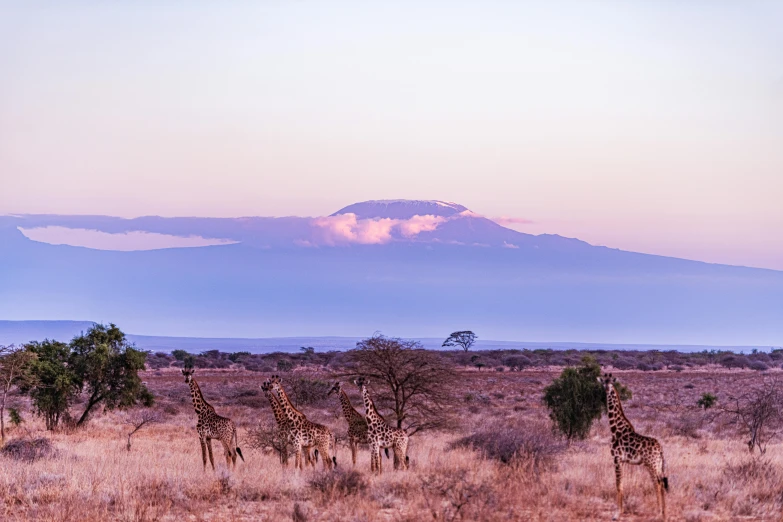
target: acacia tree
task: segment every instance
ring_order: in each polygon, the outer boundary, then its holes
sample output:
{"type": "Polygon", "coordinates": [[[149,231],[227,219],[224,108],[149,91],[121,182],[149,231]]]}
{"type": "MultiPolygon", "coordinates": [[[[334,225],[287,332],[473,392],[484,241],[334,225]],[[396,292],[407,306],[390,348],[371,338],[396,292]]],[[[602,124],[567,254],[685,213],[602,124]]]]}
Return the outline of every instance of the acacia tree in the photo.
{"type": "Polygon", "coordinates": [[[20,347],[17,347],[13,346],[0,346],[0,392],[3,396],[0,400],[0,442],[5,442],[5,434],[4,415],[7,396],[13,386],[21,384],[29,380],[30,372],[30,364],[34,358],[34,354],[20,347]]]}
{"type": "Polygon", "coordinates": [[[451,347],[460,346],[467,353],[472,346],[477,338],[475,333],[471,331],[458,331],[450,334],[450,336],[443,342],[442,347],[451,347]]]}
{"type": "Polygon", "coordinates": [[[76,375],[80,391],[86,391],[88,396],[84,411],[77,422],[77,426],[84,423],[95,406],[102,403],[107,409],[126,408],[141,403],[146,406],[152,406],[153,396],[142,383],[137,373],[145,368],[146,353],[138,350],[128,343],[123,332],[113,324],[106,326],[98,324],[93,326],[87,333],[73,339],[70,344],[72,352],[69,360],[76,375]]]}
{"type": "Polygon", "coordinates": [[[69,405],[79,390],[78,379],[69,364],[70,349],[67,344],[46,339],[42,342],[33,342],[25,345],[25,349],[35,355],[30,364],[31,379],[21,384],[20,389],[31,397],[33,406],[37,413],[44,417],[47,430],[52,430],[56,428],[62,416],[67,413],[69,405]]]}
{"type": "Polygon", "coordinates": [[[345,355],[352,369],[346,376],[362,376],[368,378],[374,393],[374,401],[377,405],[390,407],[394,413],[392,421],[399,428],[404,428],[410,435],[422,430],[446,427],[451,420],[451,414],[455,401],[453,387],[457,376],[452,365],[435,353],[424,350],[418,342],[396,338],[388,338],[376,333],[373,337],[358,342],[356,348],[345,355]]]}
{"type": "Polygon", "coordinates": [[[45,417],[47,429],[55,429],[63,416],[68,414],[69,407],[76,396],[83,392],[87,394],[85,407],[76,425],[83,425],[96,405],[102,404],[106,409],[127,408],[140,402],[147,407],[153,403],[153,396],[142,383],[138,373],[145,368],[146,353],[135,349],[126,341],[125,336],[114,324],[108,326],[94,325],[87,333],[74,338],[70,344],[48,340],[26,344],[26,349],[37,356],[31,365],[32,381],[21,388],[31,396],[37,413],[45,417]]]}

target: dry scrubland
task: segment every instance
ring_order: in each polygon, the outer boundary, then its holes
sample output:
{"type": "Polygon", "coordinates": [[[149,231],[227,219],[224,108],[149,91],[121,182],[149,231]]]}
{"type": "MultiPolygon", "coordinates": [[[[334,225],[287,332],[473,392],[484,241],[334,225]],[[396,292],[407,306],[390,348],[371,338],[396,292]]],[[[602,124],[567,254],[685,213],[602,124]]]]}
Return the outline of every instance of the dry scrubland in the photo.
{"type": "MultiPolygon", "coordinates": [[[[9,431],[9,438],[51,437],[56,453],[30,463],[0,455],[0,520],[131,520],[295,520],[402,521],[425,520],[609,520],[615,509],[614,471],[608,447],[609,433],[605,416],[593,429],[589,440],[567,447],[552,436],[541,398],[542,388],[559,374],[560,368],[514,372],[465,371],[461,380],[459,426],[449,433],[419,433],[410,440],[411,471],[396,472],[384,457],[384,475],[370,476],[368,450],[362,449],[356,473],[352,473],[349,449],[338,444],[338,471],[331,473],[310,469],[299,473],[281,468],[276,456],[249,447],[249,430],[273,415],[258,386],[268,375],[240,370],[199,370],[195,375],[205,395],[219,413],[235,419],[246,461],[228,474],[219,444],[215,443],[217,472],[203,471],[188,389],[177,368],[148,371],[142,376],[156,396],[164,421],[137,432],[131,452],[125,449],[129,427],[123,423],[124,413],[97,414],[87,427],[70,433],[46,434],[41,421],[32,417],[21,396],[13,399],[22,406],[26,423],[9,431]],[[504,436],[521,437],[526,453],[512,466],[486,458],[470,448],[451,447],[456,439],[487,428],[504,436]],[[495,428],[509,422],[518,427],[513,432],[495,428]]],[[[696,371],[614,372],[635,394],[624,409],[640,433],[655,436],[663,443],[671,488],[667,498],[670,520],[783,520],[783,442],[772,441],[764,458],[750,456],[745,441],[730,428],[694,407],[702,392],[715,392],[720,398],[782,375],[777,369],[763,375],[749,370],[726,370],[715,367],[696,371]]],[[[635,466],[625,467],[626,520],[654,520],[657,512],[653,486],[645,470],[635,466]]],[[[347,431],[335,397],[303,409],[312,419],[329,425],[339,437],[347,431]]],[[[358,393],[352,392],[353,403],[361,411],[358,393]]]]}

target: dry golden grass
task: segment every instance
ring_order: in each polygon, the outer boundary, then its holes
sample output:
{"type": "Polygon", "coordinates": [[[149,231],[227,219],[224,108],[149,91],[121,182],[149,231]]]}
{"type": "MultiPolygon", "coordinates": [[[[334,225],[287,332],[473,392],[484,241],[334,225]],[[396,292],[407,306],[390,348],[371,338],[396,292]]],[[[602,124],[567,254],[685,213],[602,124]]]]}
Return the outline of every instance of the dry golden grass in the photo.
{"type": "MultiPolygon", "coordinates": [[[[163,520],[286,520],[309,521],[520,520],[550,521],[611,519],[615,509],[614,471],[608,447],[609,435],[605,417],[593,430],[591,438],[559,453],[554,461],[537,472],[523,463],[513,467],[486,460],[470,449],[449,449],[454,439],[501,418],[515,418],[534,429],[547,419],[540,401],[541,391],[558,371],[528,371],[515,373],[466,372],[461,393],[481,394],[480,400],[467,401],[461,413],[461,429],[452,433],[422,433],[411,438],[411,471],[396,472],[384,457],[384,475],[370,476],[368,452],[361,450],[356,475],[351,474],[350,451],[341,445],[337,454],[340,471],[326,475],[319,467],[301,472],[283,470],[275,456],[250,449],[244,436],[260,419],[272,416],[263,396],[251,395],[265,376],[251,372],[213,371],[195,375],[208,399],[220,414],[232,417],[237,424],[246,461],[228,473],[220,446],[214,443],[217,471],[203,471],[188,388],[174,370],[149,372],[144,377],[169,415],[161,424],[147,426],[136,434],[131,452],[126,450],[128,428],[121,413],[108,413],[95,417],[86,428],[70,433],[46,433],[41,423],[26,412],[27,423],[11,431],[9,438],[50,436],[58,454],[27,464],[0,455],[0,520],[40,520],[63,521],[100,520],[142,521],[163,520]]],[[[666,499],[671,520],[701,521],[726,520],[780,520],[783,507],[783,443],[773,442],[764,458],[751,457],[742,439],[720,423],[705,421],[692,406],[703,391],[722,393],[757,382],[760,374],[747,371],[675,373],[616,372],[635,394],[625,410],[639,432],[656,437],[663,443],[671,489],[666,499]]],[[[625,467],[626,521],[656,520],[654,486],[642,468],[625,467]]],[[[346,431],[336,400],[319,408],[302,408],[315,420],[330,425],[338,435],[346,431]]]]}

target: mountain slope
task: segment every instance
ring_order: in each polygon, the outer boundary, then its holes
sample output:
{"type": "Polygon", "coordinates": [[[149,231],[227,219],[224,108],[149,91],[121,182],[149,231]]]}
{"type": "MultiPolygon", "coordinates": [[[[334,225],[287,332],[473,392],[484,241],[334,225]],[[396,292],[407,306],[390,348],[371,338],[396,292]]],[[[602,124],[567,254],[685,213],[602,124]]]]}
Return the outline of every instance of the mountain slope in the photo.
{"type": "Polygon", "coordinates": [[[260,337],[337,335],[364,336],[376,332],[413,337],[441,337],[456,329],[473,328],[482,338],[621,343],[751,345],[783,345],[783,272],[711,264],[615,250],[557,236],[522,234],[456,207],[444,206],[434,230],[422,230],[410,237],[392,228],[387,241],[377,244],[343,243],[337,246],[302,242],[302,237],[315,240],[324,227],[375,226],[409,220],[425,207],[375,203],[354,209],[367,218],[357,221],[348,213],[339,213],[316,225],[311,218],[256,218],[222,219],[189,218],[121,220],[116,218],[31,216],[0,218],[0,315],[3,319],[90,318],[100,322],[115,322],[125,330],[179,336],[220,337],[260,337]],[[237,239],[242,243],[220,246],[128,252],[103,251],[38,243],[25,238],[15,227],[64,223],[119,231],[141,226],[150,231],[237,239]]]}

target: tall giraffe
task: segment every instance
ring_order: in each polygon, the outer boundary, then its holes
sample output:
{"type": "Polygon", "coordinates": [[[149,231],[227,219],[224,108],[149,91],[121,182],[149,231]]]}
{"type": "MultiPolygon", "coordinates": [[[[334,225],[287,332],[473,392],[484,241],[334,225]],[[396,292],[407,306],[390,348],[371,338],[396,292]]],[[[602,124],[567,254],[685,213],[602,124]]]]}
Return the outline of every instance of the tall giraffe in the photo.
{"type": "Polygon", "coordinates": [[[330,430],[325,426],[309,421],[303,413],[294,408],[282,387],[279,376],[274,375],[269,382],[274,390],[278,395],[280,404],[285,412],[288,419],[291,438],[295,453],[295,469],[303,469],[302,452],[314,445],[322,455],[324,469],[331,469],[332,464],[336,465],[336,457],[330,455],[330,447],[334,446],[334,438],[330,430]]]}
{"type": "MultiPolygon", "coordinates": [[[[288,419],[278,397],[273,393],[271,384],[266,380],[261,386],[262,389],[271,406],[278,430],[281,464],[286,468],[288,464],[288,444],[292,443],[291,436],[291,432],[288,419]]],[[[308,464],[315,465],[310,456],[309,447],[304,448],[305,455],[305,459],[308,464]]],[[[315,454],[315,462],[317,462],[317,456],[318,452],[316,449],[315,454]]]]}
{"type": "MultiPolygon", "coordinates": [[[[353,466],[356,466],[356,458],[359,444],[370,444],[367,421],[359,412],[354,409],[347,394],[342,387],[342,382],[336,382],[326,396],[337,393],[339,398],[344,416],[348,424],[348,433],[349,445],[351,450],[353,466]]],[[[388,448],[384,448],[387,458],[389,458],[388,448]]]]}
{"type": "Polygon", "coordinates": [[[622,464],[644,465],[648,470],[655,485],[658,504],[665,522],[666,518],[665,491],[668,491],[668,479],[665,475],[665,465],[663,452],[661,444],[656,439],[638,434],[624,414],[619,395],[614,385],[616,381],[611,374],[604,374],[603,378],[598,378],[606,393],[608,418],[612,437],[612,444],[611,453],[614,460],[616,480],[618,511],[614,518],[618,518],[622,515],[623,509],[622,464]]]}
{"type": "Polygon", "coordinates": [[[228,468],[236,466],[237,454],[244,461],[241,450],[237,444],[237,432],[235,424],[231,419],[217,415],[213,407],[206,402],[198,385],[192,376],[194,369],[182,369],[182,373],[185,377],[185,382],[189,385],[194,408],[198,418],[196,429],[200,440],[204,470],[206,470],[207,450],[209,454],[209,460],[213,470],[215,469],[212,450],[211,439],[218,439],[223,445],[228,468]]]}
{"type": "Polygon", "coordinates": [[[408,469],[409,461],[407,454],[407,448],[409,439],[408,435],[403,429],[391,427],[378,412],[367,390],[368,380],[359,377],[354,383],[361,389],[365,410],[365,415],[368,427],[368,436],[371,447],[371,472],[382,473],[382,461],[379,449],[391,447],[394,453],[394,469],[408,469]]]}

